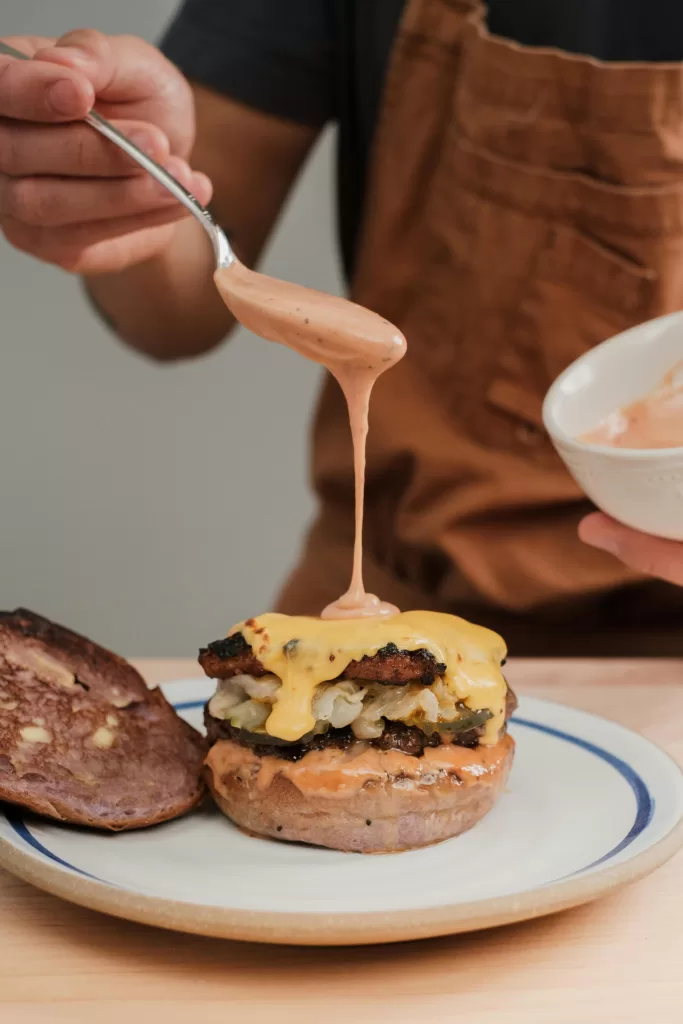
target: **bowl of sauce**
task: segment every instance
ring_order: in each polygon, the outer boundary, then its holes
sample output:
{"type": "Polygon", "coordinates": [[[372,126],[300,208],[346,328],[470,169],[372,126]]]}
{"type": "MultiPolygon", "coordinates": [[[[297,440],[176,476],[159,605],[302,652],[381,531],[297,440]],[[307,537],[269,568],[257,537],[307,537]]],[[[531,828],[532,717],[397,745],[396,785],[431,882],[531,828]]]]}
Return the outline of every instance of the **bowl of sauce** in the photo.
{"type": "Polygon", "coordinates": [[[543,409],[544,423],[556,448],[577,483],[597,507],[628,526],[665,538],[683,540],[683,311],[647,322],[613,337],[581,356],[558,377],[546,396],[543,409]]]}

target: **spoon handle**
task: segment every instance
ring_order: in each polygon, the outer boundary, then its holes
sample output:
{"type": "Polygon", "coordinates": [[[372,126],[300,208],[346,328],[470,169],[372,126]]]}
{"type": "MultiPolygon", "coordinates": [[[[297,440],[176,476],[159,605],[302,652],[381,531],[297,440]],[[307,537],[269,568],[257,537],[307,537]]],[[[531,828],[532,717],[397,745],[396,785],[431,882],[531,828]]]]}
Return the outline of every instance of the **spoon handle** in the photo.
{"type": "MultiPolygon", "coordinates": [[[[166,170],[139,148],[108,121],[93,110],[84,118],[85,122],[116,145],[141,166],[175,197],[202,225],[212,242],[218,268],[232,264],[235,258],[227,237],[206,208],[166,170]]],[[[31,60],[27,55],[0,41],[0,52],[18,59],[31,60]]]]}

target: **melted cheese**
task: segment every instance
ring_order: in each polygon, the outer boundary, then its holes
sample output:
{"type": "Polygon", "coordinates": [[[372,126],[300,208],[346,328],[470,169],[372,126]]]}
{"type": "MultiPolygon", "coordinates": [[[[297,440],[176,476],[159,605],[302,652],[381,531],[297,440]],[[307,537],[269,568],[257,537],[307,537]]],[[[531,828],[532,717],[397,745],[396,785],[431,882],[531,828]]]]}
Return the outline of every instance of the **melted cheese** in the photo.
{"type": "Polygon", "coordinates": [[[485,745],[496,744],[504,719],[507,686],[501,671],[501,664],[507,653],[505,643],[498,634],[457,617],[442,613],[413,611],[398,614],[392,617],[349,620],[327,620],[270,613],[236,625],[231,632],[240,632],[267,671],[277,676],[282,682],[277,701],[264,727],[270,735],[291,742],[298,740],[315,726],[312,704],[317,686],[338,677],[350,663],[375,654],[390,642],[400,650],[414,651],[424,649],[431,653],[437,662],[447,665],[443,679],[451,693],[473,710],[489,709],[492,716],[486,724],[481,742],[485,745]]]}

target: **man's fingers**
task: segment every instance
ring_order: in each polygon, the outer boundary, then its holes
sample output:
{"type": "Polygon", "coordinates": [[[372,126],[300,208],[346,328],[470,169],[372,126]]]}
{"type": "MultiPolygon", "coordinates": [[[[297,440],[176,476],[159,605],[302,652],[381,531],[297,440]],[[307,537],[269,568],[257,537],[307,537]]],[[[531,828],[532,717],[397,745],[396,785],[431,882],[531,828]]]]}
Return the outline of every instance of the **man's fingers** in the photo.
{"type": "Polygon", "coordinates": [[[59,40],[23,37],[5,40],[34,59],[27,61],[0,55],[0,117],[47,123],[82,119],[93,107],[108,119],[144,121],[159,125],[169,138],[172,152],[186,157],[191,149],[194,133],[192,96],[189,84],[155,47],[134,36],[106,36],[95,30],[85,29],[68,33],[59,40]]]}
{"type": "Polygon", "coordinates": [[[94,29],[82,29],[70,32],[46,47],[38,50],[34,56],[37,61],[71,70],[86,77],[97,94],[102,94],[117,77],[117,55],[112,44],[112,39],[94,29]]]}
{"type": "MultiPolygon", "coordinates": [[[[73,236],[68,233],[30,228],[23,224],[0,221],[0,228],[5,229],[8,238],[16,248],[34,255],[38,244],[42,246],[41,259],[75,273],[89,275],[118,272],[133,263],[141,262],[159,253],[165,245],[171,245],[176,223],[171,219],[159,224],[162,216],[158,213],[145,218],[139,218],[129,225],[128,233],[111,238],[105,235],[97,238],[94,231],[87,238],[85,233],[79,232],[73,236]]],[[[176,219],[180,219],[187,214],[181,209],[176,219]]]]}
{"type": "Polygon", "coordinates": [[[164,59],[154,47],[135,36],[107,36],[93,29],[81,29],[67,33],[52,45],[37,51],[36,56],[38,60],[56,64],[86,75],[93,86],[100,100],[105,103],[135,102],[146,99],[158,91],[158,70],[164,59]]]}
{"type": "Polygon", "coordinates": [[[33,57],[38,50],[54,45],[56,40],[51,37],[46,37],[31,35],[26,35],[22,36],[2,36],[1,41],[11,47],[28,57],[33,57]]]}
{"type": "MultiPolygon", "coordinates": [[[[142,168],[111,142],[87,125],[76,122],[64,125],[42,125],[0,119],[0,173],[15,177],[35,175],[98,177],[121,176],[145,173],[142,168]]],[[[160,128],[143,122],[131,121],[116,122],[116,127],[148,155],[159,163],[165,163],[170,150],[168,139],[160,128]]]]}
{"type": "Polygon", "coordinates": [[[91,83],[97,97],[96,110],[108,119],[133,118],[159,124],[170,138],[172,152],[187,156],[192,142],[193,127],[191,91],[187,82],[155,47],[135,36],[107,36],[90,29],[68,33],[52,47],[36,52],[37,60],[52,63],[85,75],[91,83]]]}
{"type": "Polygon", "coordinates": [[[58,122],[78,119],[84,117],[94,104],[95,94],[92,84],[83,74],[68,68],[36,60],[24,61],[0,53],[0,117],[41,122],[58,122]]]}
{"type": "Polygon", "coordinates": [[[176,226],[174,222],[166,225],[152,226],[117,238],[96,243],[82,250],[78,259],[77,273],[90,276],[116,273],[133,264],[140,263],[157,255],[172,243],[176,226]]]}
{"type": "Polygon", "coordinates": [[[10,218],[0,218],[0,225],[8,241],[17,249],[39,257],[43,261],[57,265],[73,273],[84,273],[84,254],[92,247],[105,242],[117,243],[123,253],[129,235],[176,222],[191,214],[183,207],[177,204],[168,208],[151,212],[144,215],[59,228],[43,228],[25,224],[10,218]]]}
{"type": "Polygon", "coordinates": [[[683,585],[683,543],[655,537],[629,528],[619,523],[602,513],[593,513],[582,521],[579,528],[579,535],[584,542],[614,555],[631,568],[648,575],[659,578],[678,585],[683,585]]]}
{"type": "Polygon", "coordinates": [[[173,238],[174,222],[190,214],[115,146],[81,121],[93,107],[160,164],[167,167],[204,205],[211,199],[211,183],[205,175],[193,173],[183,158],[190,154],[194,137],[194,109],[191,86],[158,50],[136,37],[107,37],[94,30],[77,30],[57,40],[45,37],[15,37],[4,40],[29,59],[0,55],[0,229],[17,248],[71,271],[89,274],[112,272],[154,255],[173,238]]]}
{"type": "MultiPolygon", "coordinates": [[[[0,227],[9,242],[20,250],[76,273],[98,273],[107,267],[112,271],[111,258],[115,252],[121,267],[129,265],[134,248],[137,260],[150,242],[146,235],[150,230],[171,224],[190,215],[184,206],[176,202],[166,207],[133,216],[113,218],[57,227],[28,224],[8,216],[0,217],[0,227]]],[[[211,196],[211,184],[204,174],[194,173],[189,184],[202,203],[207,203],[211,196]]]]}
{"type": "Polygon", "coordinates": [[[85,29],[68,33],[59,40],[43,40],[49,45],[34,47],[20,46],[21,40],[7,41],[17,49],[33,57],[29,62],[0,54],[0,116],[23,120],[46,122],[83,118],[94,105],[95,97],[106,106],[147,101],[152,97],[163,95],[177,79],[178,89],[183,85],[181,76],[170,74],[168,83],[161,81],[167,63],[156,49],[144,41],[132,36],[109,37],[95,30],[85,29]]]}
{"type": "MultiPolygon", "coordinates": [[[[145,175],[107,179],[39,177],[12,178],[0,175],[0,216],[39,228],[64,227],[132,217],[178,205],[177,200],[151,176],[145,175]]],[[[202,193],[201,202],[206,200],[206,188],[204,175],[194,177],[189,167],[178,158],[172,157],[166,162],[167,169],[186,187],[202,193]]]]}

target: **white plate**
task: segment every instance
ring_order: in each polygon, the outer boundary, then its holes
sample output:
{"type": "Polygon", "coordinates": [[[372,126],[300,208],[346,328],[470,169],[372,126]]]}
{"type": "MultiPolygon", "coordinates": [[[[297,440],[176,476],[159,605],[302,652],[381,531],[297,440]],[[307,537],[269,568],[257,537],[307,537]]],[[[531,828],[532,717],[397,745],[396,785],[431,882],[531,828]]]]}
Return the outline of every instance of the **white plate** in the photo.
{"type": "MultiPolygon", "coordinates": [[[[247,837],[216,811],[208,808],[171,823],[135,833],[105,834],[48,823],[6,808],[0,815],[0,864],[28,881],[76,903],[141,922],[213,936],[294,944],[343,944],[394,941],[465,931],[534,917],[588,901],[655,869],[683,845],[683,773],[668,756],[639,735],[608,721],[569,707],[524,697],[510,727],[518,747],[508,789],[490,815],[468,834],[426,849],[387,856],[364,856],[247,837]]],[[[193,680],[167,684],[165,692],[192,724],[200,725],[203,703],[213,690],[209,681],[193,680]]]]}

